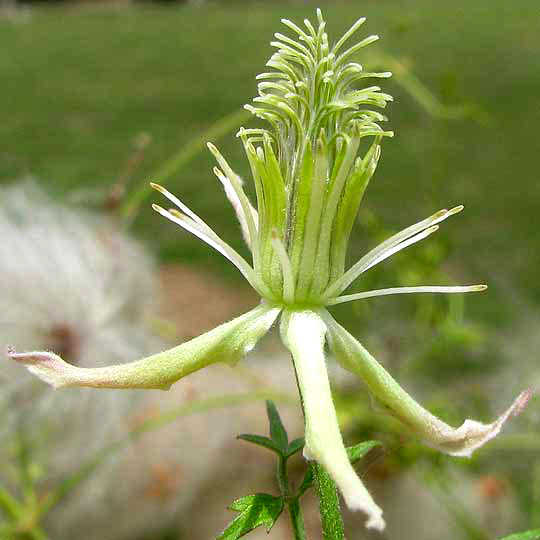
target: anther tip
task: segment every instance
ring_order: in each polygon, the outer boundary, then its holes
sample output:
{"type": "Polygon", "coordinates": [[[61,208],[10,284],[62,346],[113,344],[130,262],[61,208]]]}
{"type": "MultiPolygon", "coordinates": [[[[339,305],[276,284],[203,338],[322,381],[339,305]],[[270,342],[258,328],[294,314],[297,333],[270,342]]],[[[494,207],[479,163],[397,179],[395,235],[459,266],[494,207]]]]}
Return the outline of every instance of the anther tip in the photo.
{"type": "Polygon", "coordinates": [[[166,210],[162,207],[157,204],[154,203],[151,205],[153,210],[161,214],[167,213],[166,212],[166,210]]]}
{"type": "Polygon", "coordinates": [[[159,184],[154,182],[149,182],[150,187],[162,193],[165,191],[165,188],[159,184]]]}
{"type": "Polygon", "coordinates": [[[464,205],[459,205],[449,210],[448,213],[449,215],[453,215],[458,213],[462,211],[464,209],[464,205]]]}

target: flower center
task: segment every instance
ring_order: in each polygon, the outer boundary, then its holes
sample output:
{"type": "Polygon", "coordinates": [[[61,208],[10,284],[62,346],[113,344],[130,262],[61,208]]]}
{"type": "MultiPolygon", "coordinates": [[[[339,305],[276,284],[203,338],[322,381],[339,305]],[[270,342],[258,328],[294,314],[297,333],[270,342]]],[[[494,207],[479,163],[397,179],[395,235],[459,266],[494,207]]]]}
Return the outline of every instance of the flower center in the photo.
{"type": "Polygon", "coordinates": [[[356,51],[377,40],[378,36],[370,36],[344,51],[344,44],[364,22],[362,18],[331,48],[321,15],[317,29],[309,24],[305,31],[286,19],[282,22],[296,34],[295,39],[278,33],[271,45],[278,48],[266,65],[275,71],[259,74],[258,95],[246,108],[269,124],[269,129],[241,129],[238,136],[242,139],[256,186],[258,214],[256,241],[252,243],[255,269],[268,289],[263,296],[287,304],[304,303],[322,305],[327,287],[343,274],[349,236],[365,189],[376,167],[380,154],[380,143],[383,136],[393,136],[392,132],[384,131],[379,124],[387,119],[369,106],[384,108],[392,98],[375,86],[356,89],[356,84],[367,78],[387,78],[391,73],[366,73],[359,64],[347,61],[356,51]],[[367,137],[373,141],[363,149],[362,140],[367,137]]]}

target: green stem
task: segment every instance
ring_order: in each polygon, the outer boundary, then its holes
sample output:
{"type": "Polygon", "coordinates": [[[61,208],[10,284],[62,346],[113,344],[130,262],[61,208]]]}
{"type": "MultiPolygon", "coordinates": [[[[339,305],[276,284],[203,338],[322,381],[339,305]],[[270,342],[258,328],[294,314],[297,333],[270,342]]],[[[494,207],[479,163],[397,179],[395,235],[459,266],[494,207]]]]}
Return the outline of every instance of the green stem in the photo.
{"type": "Polygon", "coordinates": [[[303,517],[299,503],[298,497],[296,497],[288,501],[288,510],[291,521],[294,537],[295,540],[306,540],[306,534],[305,530],[303,517]]]}
{"type": "Polygon", "coordinates": [[[280,455],[278,463],[278,470],[277,474],[278,482],[281,493],[283,497],[288,498],[290,494],[289,484],[286,459],[280,455]]]}
{"type": "MultiPolygon", "coordinates": [[[[209,140],[217,140],[250,118],[251,114],[244,110],[236,111],[220,119],[203,132],[191,139],[174,154],[158,169],[149,177],[164,185],[172,176],[176,174],[188,163],[206,148],[206,142],[209,140]]],[[[133,220],[140,206],[152,192],[152,190],[146,181],[136,190],[131,195],[124,203],[120,211],[123,218],[129,223],[133,220]]]]}
{"type": "Polygon", "coordinates": [[[323,540],[344,540],[344,527],[336,485],[321,464],[312,461],[311,466],[313,471],[319,502],[320,515],[323,534],[323,540]]]}
{"type": "Polygon", "coordinates": [[[287,459],[280,455],[278,464],[277,477],[281,493],[287,505],[288,512],[291,520],[291,524],[295,540],[306,540],[306,536],[303,518],[299,502],[299,495],[291,496],[287,467],[287,459]]]}

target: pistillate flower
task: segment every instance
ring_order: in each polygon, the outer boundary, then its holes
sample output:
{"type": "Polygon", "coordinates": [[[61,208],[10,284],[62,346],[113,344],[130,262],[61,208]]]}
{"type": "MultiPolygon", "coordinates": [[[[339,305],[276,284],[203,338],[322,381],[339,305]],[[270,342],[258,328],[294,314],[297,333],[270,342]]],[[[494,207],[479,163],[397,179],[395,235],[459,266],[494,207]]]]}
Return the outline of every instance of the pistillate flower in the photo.
{"type": "Polygon", "coordinates": [[[524,391],[504,414],[489,425],[467,419],[457,430],[437,418],[412,399],[358,341],[333,319],[326,307],[344,302],[381,295],[411,293],[459,293],[485,290],[485,285],[453,287],[399,287],[344,295],[347,288],[366,271],[401,250],[429,236],[438,229],[438,224],[462,210],[462,206],[437,212],[385,240],[345,271],[345,263],[348,241],[362,197],[380,159],[382,138],[394,135],[380,126],[387,119],[374,108],[383,109],[392,98],[377,86],[362,86],[363,80],[388,78],[391,73],[366,73],[360,64],[349,61],[356,52],[378,39],[372,35],[347,48],[346,43],[366,20],[360,18],[334,45],[330,45],[320,9],[317,28],[306,19],[304,29],[288,20],[282,21],[294,37],[277,33],[271,45],[277,49],[266,65],[272,70],[258,75],[258,96],[246,108],[269,125],[264,129],[241,129],[238,135],[242,140],[255,184],[257,209],[249,202],[240,179],[214,145],[207,144],[219,165],[214,170],[237,214],[244,238],[251,251],[251,264],[225,242],[203,220],[163,187],[153,184],[176,208],[167,210],[155,204],[153,209],[209,244],[232,262],[261,297],[261,304],[249,312],[175,348],[129,364],[92,369],[75,367],[51,352],[8,353],[12,358],[26,365],[29,370],[54,386],[85,386],[119,388],[167,388],[185,375],[215,362],[234,363],[251,350],[281,314],[281,336],[293,357],[305,413],[305,456],[322,464],[336,483],[349,507],[367,513],[367,527],[381,530],[384,526],[381,509],[377,506],[348,461],[334,409],[323,348],[327,342],[341,365],[362,377],[371,393],[394,415],[429,445],[454,456],[467,456],[497,434],[506,420],[524,406],[530,394],[524,391]]]}

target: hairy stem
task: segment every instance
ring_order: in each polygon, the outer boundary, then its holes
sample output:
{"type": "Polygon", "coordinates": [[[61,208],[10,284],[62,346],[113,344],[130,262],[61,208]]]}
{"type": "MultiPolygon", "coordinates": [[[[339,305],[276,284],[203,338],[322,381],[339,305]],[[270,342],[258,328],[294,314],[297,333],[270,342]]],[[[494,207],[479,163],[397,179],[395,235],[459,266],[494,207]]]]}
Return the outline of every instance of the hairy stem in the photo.
{"type": "Polygon", "coordinates": [[[295,540],[306,540],[306,536],[303,517],[299,503],[298,496],[291,495],[287,467],[287,459],[280,455],[277,471],[277,478],[281,493],[287,505],[287,509],[290,517],[293,534],[295,540]]]}
{"type": "Polygon", "coordinates": [[[299,503],[298,498],[294,498],[288,502],[288,510],[291,521],[294,536],[295,540],[306,540],[306,534],[305,530],[303,517],[299,503]]]}

